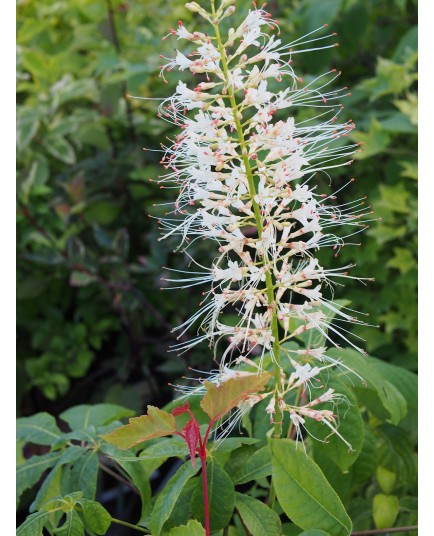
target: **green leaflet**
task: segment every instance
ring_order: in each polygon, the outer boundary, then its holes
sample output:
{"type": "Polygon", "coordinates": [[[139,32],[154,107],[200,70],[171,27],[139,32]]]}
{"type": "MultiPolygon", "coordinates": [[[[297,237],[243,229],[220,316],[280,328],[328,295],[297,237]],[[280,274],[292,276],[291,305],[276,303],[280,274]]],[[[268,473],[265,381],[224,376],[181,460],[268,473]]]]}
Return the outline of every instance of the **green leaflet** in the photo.
{"type": "Polygon", "coordinates": [[[314,461],[306,455],[302,448],[297,448],[294,441],[283,439],[271,439],[270,443],[272,455],[273,475],[273,482],[279,504],[291,520],[303,529],[320,529],[329,532],[331,536],[348,536],[351,531],[352,524],[338,496],[314,461]]]}
{"type": "Polygon", "coordinates": [[[63,525],[59,528],[55,530],[56,536],[85,536],[84,525],[82,520],[78,512],[74,509],[67,512],[66,519],[63,525]]]}
{"type": "Polygon", "coordinates": [[[185,484],[168,519],[164,525],[164,530],[165,532],[177,527],[187,524],[191,517],[190,506],[193,494],[196,489],[200,476],[195,476],[188,480],[185,484]]]}
{"type": "Polygon", "coordinates": [[[55,451],[39,456],[37,455],[33,456],[17,467],[16,472],[16,490],[17,502],[24,491],[36,484],[44,472],[48,469],[54,466],[61,457],[64,452],[55,451]]]}
{"type": "Polygon", "coordinates": [[[56,443],[63,436],[56,424],[55,418],[51,415],[45,412],[41,412],[31,416],[32,417],[23,417],[18,419],[16,431],[17,438],[27,442],[50,446],[56,443]]]}
{"type": "Polygon", "coordinates": [[[68,424],[72,430],[76,430],[93,426],[97,427],[105,425],[125,417],[130,417],[134,415],[134,411],[124,407],[112,404],[97,404],[95,405],[79,405],[68,409],[60,414],[60,418],[68,424]]]}
{"type": "MultiPolygon", "coordinates": [[[[233,482],[229,476],[218,462],[210,458],[207,462],[207,470],[210,517],[210,524],[212,532],[225,528],[230,522],[235,504],[235,491],[233,482]]],[[[194,516],[204,523],[203,485],[201,477],[198,483],[191,502],[191,510],[194,516]]]]}
{"type": "Polygon", "coordinates": [[[70,490],[63,489],[62,480],[63,466],[67,464],[72,464],[82,456],[86,454],[86,449],[75,445],[74,445],[62,451],[62,455],[44,481],[30,507],[30,512],[38,509],[48,501],[65,493],[70,490]]]}
{"type": "Polygon", "coordinates": [[[150,526],[153,536],[160,536],[165,521],[169,518],[172,511],[185,484],[190,478],[196,474],[199,469],[199,465],[198,463],[194,469],[190,462],[190,460],[182,465],[171,479],[167,483],[164,489],[158,497],[155,503],[151,518],[150,526]]]}
{"type": "Polygon", "coordinates": [[[252,497],[240,493],[236,493],[236,502],[235,506],[244,524],[252,536],[261,536],[265,535],[270,536],[280,536],[282,533],[282,529],[280,519],[276,512],[275,512],[262,502],[252,497]]]}
{"type": "Polygon", "coordinates": [[[90,529],[98,535],[104,535],[107,531],[111,523],[111,516],[103,506],[98,502],[86,499],[80,499],[78,502],[82,508],[82,512],[84,519],[86,528],[90,529]]]}
{"type": "Polygon", "coordinates": [[[122,456],[121,459],[116,458],[116,454],[119,454],[119,451],[114,445],[102,445],[101,451],[108,455],[118,463],[128,474],[132,482],[140,493],[142,505],[140,519],[138,523],[141,524],[148,513],[151,503],[151,488],[148,473],[145,468],[143,461],[142,462],[132,453],[128,451],[121,452],[122,456]]]}
{"type": "Polygon", "coordinates": [[[69,490],[73,490],[77,489],[82,491],[85,498],[90,499],[94,499],[96,495],[98,473],[99,471],[99,465],[98,452],[95,450],[88,450],[74,462],[69,472],[69,490]]]}
{"type": "Polygon", "coordinates": [[[256,451],[240,468],[233,477],[235,484],[242,484],[253,480],[271,475],[272,471],[271,460],[271,455],[269,446],[267,445],[256,451]]]}
{"type": "Polygon", "coordinates": [[[23,523],[17,528],[16,536],[38,536],[42,534],[42,530],[51,512],[45,511],[41,511],[29,515],[23,523]]]}

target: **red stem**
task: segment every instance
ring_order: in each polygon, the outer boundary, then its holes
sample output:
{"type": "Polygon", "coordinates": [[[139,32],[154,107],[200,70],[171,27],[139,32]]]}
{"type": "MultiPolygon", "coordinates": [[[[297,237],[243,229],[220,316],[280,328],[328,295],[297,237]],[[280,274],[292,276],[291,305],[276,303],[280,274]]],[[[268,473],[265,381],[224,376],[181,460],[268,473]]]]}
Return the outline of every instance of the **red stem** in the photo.
{"type": "Polygon", "coordinates": [[[206,450],[201,448],[200,456],[202,467],[203,492],[204,508],[205,526],[206,536],[210,536],[211,532],[210,531],[210,522],[209,509],[208,486],[207,478],[206,461],[206,450]]]}

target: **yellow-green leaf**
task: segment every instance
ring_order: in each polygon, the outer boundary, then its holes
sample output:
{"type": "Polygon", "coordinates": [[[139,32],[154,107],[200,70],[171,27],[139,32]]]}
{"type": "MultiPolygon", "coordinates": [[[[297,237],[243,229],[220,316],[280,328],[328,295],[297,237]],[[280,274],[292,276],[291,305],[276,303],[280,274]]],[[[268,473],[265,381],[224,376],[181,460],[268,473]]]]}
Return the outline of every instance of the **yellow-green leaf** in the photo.
{"type": "Polygon", "coordinates": [[[252,374],[234,377],[217,385],[210,382],[204,382],[207,392],[200,403],[202,410],[212,419],[219,419],[239,404],[249,396],[255,393],[261,392],[271,377],[271,373],[264,372],[260,375],[252,374]]]}
{"type": "Polygon", "coordinates": [[[153,406],[148,406],[148,414],[129,419],[129,424],[121,427],[109,434],[101,436],[108,442],[115,445],[121,449],[127,449],[146,440],[173,434],[176,430],[176,424],[173,415],[165,412],[153,406]]]}
{"type": "Polygon", "coordinates": [[[389,527],[393,527],[399,512],[399,502],[397,497],[393,495],[377,494],[373,499],[373,516],[375,525],[377,529],[384,529],[389,527]]]}

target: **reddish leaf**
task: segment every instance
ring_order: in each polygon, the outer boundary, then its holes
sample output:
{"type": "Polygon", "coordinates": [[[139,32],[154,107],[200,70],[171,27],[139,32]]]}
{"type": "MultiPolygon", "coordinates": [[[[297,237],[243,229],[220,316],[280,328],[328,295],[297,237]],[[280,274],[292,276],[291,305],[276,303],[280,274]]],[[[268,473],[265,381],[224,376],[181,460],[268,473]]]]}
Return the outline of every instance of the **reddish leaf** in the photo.
{"type": "Polygon", "coordinates": [[[260,375],[253,373],[231,378],[218,385],[207,381],[204,382],[207,392],[200,403],[201,408],[211,419],[215,420],[219,419],[253,394],[263,391],[266,384],[272,376],[272,373],[264,372],[260,375]]]}
{"type": "Polygon", "coordinates": [[[173,416],[177,416],[183,413],[188,412],[190,411],[190,407],[188,402],[186,402],[186,403],[173,409],[172,412],[171,412],[173,416]]]}
{"type": "Polygon", "coordinates": [[[189,450],[191,458],[192,466],[195,467],[195,456],[197,447],[199,443],[200,435],[200,428],[198,422],[194,419],[190,419],[187,423],[181,432],[184,434],[189,450]]]}
{"type": "Polygon", "coordinates": [[[170,435],[176,433],[176,421],[172,415],[152,406],[148,406],[148,415],[146,415],[130,419],[128,424],[113,431],[112,433],[102,436],[105,440],[121,449],[126,449],[144,441],[154,438],[170,435]]]}

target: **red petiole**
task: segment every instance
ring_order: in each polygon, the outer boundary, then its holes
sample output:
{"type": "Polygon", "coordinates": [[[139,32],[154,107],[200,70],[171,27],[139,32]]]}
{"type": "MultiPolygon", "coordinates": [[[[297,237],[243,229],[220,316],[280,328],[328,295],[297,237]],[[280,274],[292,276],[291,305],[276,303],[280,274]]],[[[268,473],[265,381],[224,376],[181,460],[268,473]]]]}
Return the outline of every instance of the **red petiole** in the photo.
{"type": "Polygon", "coordinates": [[[210,536],[210,522],[209,501],[207,475],[206,462],[207,453],[206,450],[206,446],[211,430],[216,419],[211,420],[206,431],[203,440],[201,437],[199,424],[198,422],[192,413],[187,402],[184,405],[174,409],[171,413],[175,416],[185,413],[189,414],[191,418],[184,427],[181,432],[176,432],[176,434],[183,438],[189,449],[193,468],[195,465],[195,455],[197,453],[201,461],[202,471],[204,510],[205,526],[206,536],[210,536]]]}

